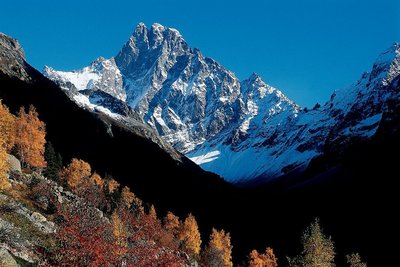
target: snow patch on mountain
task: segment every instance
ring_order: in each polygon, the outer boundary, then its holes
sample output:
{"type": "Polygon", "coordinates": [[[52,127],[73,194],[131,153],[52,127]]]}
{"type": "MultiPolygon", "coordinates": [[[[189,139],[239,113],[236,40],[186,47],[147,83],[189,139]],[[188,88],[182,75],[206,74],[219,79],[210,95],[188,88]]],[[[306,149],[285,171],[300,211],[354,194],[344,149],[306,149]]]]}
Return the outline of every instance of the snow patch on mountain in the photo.
{"type": "Polygon", "coordinates": [[[85,90],[101,90],[111,95],[120,100],[125,101],[126,99],[126,93],[123,87],[122,76],[116,64],[114,59],[105,59],[101,57],[93,61],[89,66],[79,70],[69,72],[67,71],[57,71],[50,67],[46,66],[43,71],[44,75],[51,79],[58,82],[64,90],[70,90],[71,86],[67,86],[68,83],[72,84],[73,88],[78,91],[85,90]]]}
{"type": "Polygon", "coordinates": [[[99,58],[89,66],[77,71],[69,72],[56,71],[50,68],[45,68],[44,72],[46,76],[62,85],[64,89],[76,92],[75,102],[87,105],[101,106],[111,112],[122,110],[113,108],[121,102],[99,99],[94,96],[85,98],[88,90],[105,92],[121,101],[137,112],[145,123],[151,126],[166,141],[205,169],[219,174],[231,182],[248,181],[257,178],[273,179],[282,175],[305,168],[312,158],[323,153],[324,146],[329,143],[341,147],[353,138],[369,138],[374,135],[385,110],[387,101],[393,98],[396,94],[388,89],[388,85],[400,72],[400,47],[397,43],[380,55],[374,64],[370,73],[364,73],[359,81],[341,90],[336,90],[328,101],[322,106],[316,105],[312,110],[302,109],[277,89],[265,83],[261,77],[254,73],[247,80],[241,81],[230,71],[214,60],[206,57],[197,49],[191,49],[177,29],[166,27],[156,23],[149,28],[141,22],[114,59],[99,58]]]}

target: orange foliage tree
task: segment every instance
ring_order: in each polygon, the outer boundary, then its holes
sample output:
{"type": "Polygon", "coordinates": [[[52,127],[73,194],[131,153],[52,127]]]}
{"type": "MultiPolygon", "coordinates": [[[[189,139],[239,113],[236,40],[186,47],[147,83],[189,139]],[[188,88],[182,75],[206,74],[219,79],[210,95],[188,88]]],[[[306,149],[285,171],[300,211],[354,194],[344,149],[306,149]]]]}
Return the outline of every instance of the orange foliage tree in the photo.
{"type": "Polygon", "coordinates": [[[27,114],[22,106],[19,112],[16,121],[16,138],[15,142],[17,147],[17,152],[22,162],[31,167],[42,168],[46,167],[46,163],[44,158],[45,146],[46,141],[44,136],[46,135],[44,122],[39,119],[38,114],[35,108],[31,105],[27,114]]]}
{"type": "Polygon", "coordinates": [[[122,204],[126,206],[126,208],[130,208],[132,204],[135,200],[136,199],[135,194],[130,191],[129,187],[125,186],[122,190],[121,195],[121,200],[122,204]]]}
{"type": "Polygon", "coordinates": [[[205,262],[207,266],[214,267],[233,267],[232,258],[232,249],[230,237],[230,234],[225,232],[224,230],[219,231],[213,228],[210,236],[210,240],[205,252],[205,262]]]}
{"type": "Polygon", "coordinates": [[[254,250],[250,253],[249,258],[249,267],[276,267],[278,266],[277,261],[277,259],[274,253],[273,254],[273,249],[269,247],[267,247],[265,253],[260,253],[256,250],[254,250]]]}
{"type": "Polygon", "coordinates": [[[102,177],[98,174],[95,171],[91,176],[90,178],[91,182],[95,185],[100,189],[102,190],[104,187],[104,181],[102,177]]]}
{"type": "Polygon", "coordinates": [[[86,179],[90,176],[91,172],[91,168],[89,164],[89,163],[79,159],[74,158],[70,161],[72,162],[60,172],[60,177],[66,181],[69,187],[73,190],[77,188],[83,183],[84,179],[86,179]]]}
{"type": "Polygon", "coordinates": [[[182,247],[184,251],[194,258],[198,258],[201,248],[201,238],[197,222],[195,218],[192,214],[189,214],[185,220],[183,224],[182,229],[180,235],[180,239],[182,243],[182,247]]]}
{"type": "Polygon", "coordinates": [[[179,218],[179,217],[175,215],[172,212],[168,212],[164,218],[163,221],[163,229],[161,235],[160,241],[162,245],[169,247],[173,249],[177,249],[180,247],[181,243],[179,239],[180,235],[180,232],[182,228],[182,223],[179,218]]]}
{"type": "Polygon", "coordinates": [[[0,136],[1,136],[3,140],[2,144],[6,152],[11,152],[10,151],[13,147],[15,145],[16,133],[16,120],[15,116],[11,114],[7,106],[3,105],[0,99],[0,136]]]}
{"type": "Polygon", "coordinates": [[[109,194],[113,194],[118,188],[120,185],[116,180],[112,179],[110,179],[107,184],[107,189],[109,194]]]}
{"type": "Polygon", "coordinates": [[[119,215],[116,211],[114,211],[111,217],[112,231],[114,239],[113,253],[121,260],[122,260],[128,250],[128,233],[127,228],[124,223],[121,219],[119,215]]]}
{"type": "Polygon", "coordinates": [[[5,142],[2,136],[0,134],[0,190],[3,190],[10,186],[8,181],[7,174],[7,173],[9,169],[8,159],[8,155],[5,148],[5,142]]]}

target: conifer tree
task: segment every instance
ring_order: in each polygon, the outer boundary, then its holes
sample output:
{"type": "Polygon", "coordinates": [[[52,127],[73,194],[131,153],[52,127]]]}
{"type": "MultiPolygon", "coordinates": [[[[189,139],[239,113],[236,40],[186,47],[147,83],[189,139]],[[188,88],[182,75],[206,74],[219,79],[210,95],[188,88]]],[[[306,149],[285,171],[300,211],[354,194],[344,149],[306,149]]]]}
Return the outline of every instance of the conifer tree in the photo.
{"type": "Polygon", "coordinates": [[[183,250],[187,252],[191,257],[198,258],[201,248],[201,238],[197,222],[195,218],[192,214],[189,214],[185,220],[183,224],[182,230],[180,234],[180,239],[182,242],[182,246],[183,250]]]}
{"type": "Polygon", "coordinates": [[[167,212],[167,214],[164,218],[163,222],[164,226],[164,228],[176,237],[178,237],[179,232],[181,227],[182,227],[182,223],[179,218],[178,216],[177,216],[171,212],[167,212]]]}
{"type": "Polygon", "coordinates": [[[134,193],[130,191],[129,187],[125,186],[122,190],[121,195],[121,200],[124,205],[129,209],[134,201],[135,201],[135,197],[136,198],[134,193]]]}
{"type": "Polygon", "coordinates": [[[16,122],[16,138],[17,152],[19,156],[21,161],[29,167],[42,168],[46,167],[46,162],[44,158],[45,146],[46,141],[45,138],[45,124],[39,119],[39,115],[34,107],[31,105],[27,114],[22,106],[19,112],[16,122]]]}
{"type": "Polygon", "coordinates": [[[150,207],[149,212],[149,216],[154,219],[157,220],[157,214],[154,206],[153,203],[150,207]]]}
{"type": "Polygon", "coordinates": [[[89,164],[90,163],[85,162],[85,161],[74,158],[70,161],[72,162],[60,172],[60,177],[64,179],[70,188],[73,190],[83,183],[84,179],[88,178],[90,176],[91,172],[91,168],[89,164]]]}
{"type": "Polygon", "coordinates": [[[95,171],[91,176],[90,178],[91,182],[95,185],[100,189],[102,190],[104,187],[104,181],[102,177],[98,174],[95,171]]]}
{"type": "Polygon", "coordinates": [[[267,247],[265,253],[260,253],[256,250],[254,250],[250,253],[249,258],[249,267],[276,267],[278,266],[277,261],[277,259],[274,253],[273,254],[273,249],[269,247],[267,247]]]}
{"type": "Polygon", "coordinates": [[[14,145],[15,145],[16,133],[16,120],[15,116],[11,114],[7,106],[3,105],[0,99],[0,136],[2,137],[3,141],[3,146],[6,151],[6,152],[10,152],[14,145]]]}
{"type": "Polygon", "coordinates": [[[112,231],[114,239],[115,240],[113,248],[114,248],[114,254],[119,258],[123,257],[124,254],[126,254],[128,245],[128,234],[127,229],[117,212],[114,211],[111,217],[112,231]]]}
{"type": "Polygon", "coordinates": [[[294,267],[335,267],[334,261],[335,253],[334,245],[330,237],[326,237],[323,233],[320,226],[318,219],[314,219],[316,220],[307,228],[303,234],[302,241],[303,249],[301,254],[293,259],[288,258],[289,266],[294,267]]]}
{"type": "Polygon", "coordinates": [[[51,142],[47,142],[45,149],[44,157],[47,163],[47,167],[43,173],[46,177],[55,181],[58,181],[59,177],[60,170],[62,169],[62,159],[60,154],[56,153],[54,148],[51,142]]]}
{"type": "Polygon", "coordinates": [[[212,267],[233,267],[232,258],[232,249],[230,237],[230,234],[225,232],[224,230],[219,231],[213,228],[210,236],[210,240],[205,252],[205,261],[207,266],[212,267]]]}
{"type": "Polygon", "coordinates": [[[0,134],[0,190],[3,190],[10,186],[9,185],[7,174],[8,170],[9,170],[8,155],[6,151],[6,147],[5,142],[2,136],[0,134]]]}
{"type": "Polygon", "coordinates": [[[347,262],[349,267],[367,267],[367,264],[363,262],[362,261],[360,255],[357,253],[353,253],[349,255],[346,255],[347,262]]]}

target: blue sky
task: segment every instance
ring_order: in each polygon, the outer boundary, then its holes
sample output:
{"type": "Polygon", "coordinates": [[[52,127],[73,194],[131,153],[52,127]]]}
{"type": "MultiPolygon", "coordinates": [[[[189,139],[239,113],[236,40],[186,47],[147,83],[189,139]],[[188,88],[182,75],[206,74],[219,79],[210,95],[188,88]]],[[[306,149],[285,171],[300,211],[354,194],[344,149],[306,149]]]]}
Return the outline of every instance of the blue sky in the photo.
{"type": "Polygon", "coordinates": [[[155,22],[178,29],[190,46],[198,48],[207,56],[215,59],[234,72],[240,79],[244,79],[254,72],[260,74],[266,82],[278,88],[300,105],[311,107],[317,102],[326,102],[333,90],[343,87],[358,79],[362,72],[368,71],[378,54],[395,42],[400,40],[400,2],[396,0],[302,0],[272,0],[221,1],[215,0],[189,1],[158,1],[154,0],[138,1],[114,0],[110,1],[70,0],[1,0],[0,31],[17,38],[24,47],[28,62],[41,71],[45,64],[61,70],[77,69],[87,65],[98,56],[110,57],[115,55],[127,40],[137,24],[143,22],[149,26],[155,22]]]}

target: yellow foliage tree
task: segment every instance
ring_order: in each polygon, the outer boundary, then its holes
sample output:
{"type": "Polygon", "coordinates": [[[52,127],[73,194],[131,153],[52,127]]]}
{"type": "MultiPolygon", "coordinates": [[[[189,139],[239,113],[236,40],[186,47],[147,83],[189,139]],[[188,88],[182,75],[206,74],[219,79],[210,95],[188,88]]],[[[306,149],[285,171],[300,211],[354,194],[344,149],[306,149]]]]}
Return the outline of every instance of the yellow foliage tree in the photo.
{"type": "Polygon", "coordinates": [[[0,101],[0,136],[2,137],[3,141],[3,145],[6,151],[7,152],[11,152],[10,151],[13,147],[15,145],[16,133],[16,120],[15,116],[10,113],[8,107],[2,104],[1,99],[0,101]]]}
{"type": "Polygon", "coordinates": [[[225,232],[224,230],[219,231],[213,228],[210,236],[210,240],[208,245],[206,249],[205,257],[205,261],[207,266],[214,267],[233,267],[232,258],[232,249],[230,237],[230,234],[225,232]]]}
{"type": "Polygon", "coordinates": [[[90,178],[91,182],[100,188],[101,189],[103,189],[104,185],[104,181],[100,175],[95,172],[94,172],[90,178]]]}
{"type": "Polygon", "coordinates": [[[128,240],[127,242],[128,236],[128,232],[126,227],[122,221],[119,215],[114,211],[111,217],[112,229],[113,236],[115,241],[115,246],[113,246],[114,250],[114,254],[118,256],[119,257],[121,257],[126,254],[128,245],[128,240]]]}
{"type": "Polygon", "coordinates": [[[182,223],[179,218],[179,217],[175,215],[171,212],[168,212],[166,216],[164,217],[163,222],[163,228],[162,234],[160,240],[163,245],[170,248],[177,249],[179,248],[181,243],[179,239],[179,235],[182,227],[182,223]]]}
{"type": "Polygon", "coordinates": [[[277,261],[277,259],[274,253],[273,254],[273,249],[269,247],[267,247],[265,253],[261,254],[256,250],[254,250],[250,253],[249,258],[249,267],[276,267],[278,266],[277,261]]]}
{"type": "Polygon", "coordinates": [[[180,230],[182,224],[178,216],[177,216],[171,212],[168,212],[163,221],[164,227],[165,229],[171,233],[172,233],[176,238],[180,230]]]}
{"type": "Polygon", "coordinates": [[[149,216],[154,219],[157,220],[157,215],[154,205],[152,204],[149,211],[149,216]]]}
{"type": "Polygon", "coordinates": [[[17,152],[22,162],[26,164],[31,167],[42,168],[46,167],[46,163],[44,158],[45,146],[46,141],[45,138],[46,133],[45,130],[45,124],[39,119],[38,114],[35,108],[31,105],[27,114],[22,106],[19,112],[18,116],[16,120],[16,138],[17,152]]]}
{"type": "Polygon", "coordinates": [[[126,187],[123,187],[121,194],[121,200],[124,205],[129,209],[134,201],[135,201],[136,197],[134,193],[130,191],[129,187],[125,186],[126,187]]]}
{"type": "Polygon", "coordinates": [[[66,181],[68,185],[71,189],[76,189],[84,180],[84,179],[89,177],[91,173],[91,168],[89,164],[89,163],[79,159],[73,158],[68,166],[63,168],[63,169],[60,173],[60,177],[66,181]]]}
{"type": "Polygon", "coordinates": [[[197,222],[195,218],[192,214],[189,214],[185,220],[183,224],[181,233],[180,234],[180,239],[182,242],[182,246],[183,250],[187,252],[190,256],[197,258],[199,256],[201,248],[201,238],[197,222]]]}
{"type": "Polygon", "coordinates": [[[110,180],[109,180],[107,185],[108,193],[111,194],[115,192],[115,190],[117,190],[120,185],[116,180],[112,179],[110,180]]]}
{"type": "Polygon", "coordinates": [[[9,187],[9,181],[8,183],[7,173],[9,169],[8,156],[7,152],[5,148],[6,147],[5,142],[1,135],[0,136],[0,190],[3,190],[9,187]]]}

